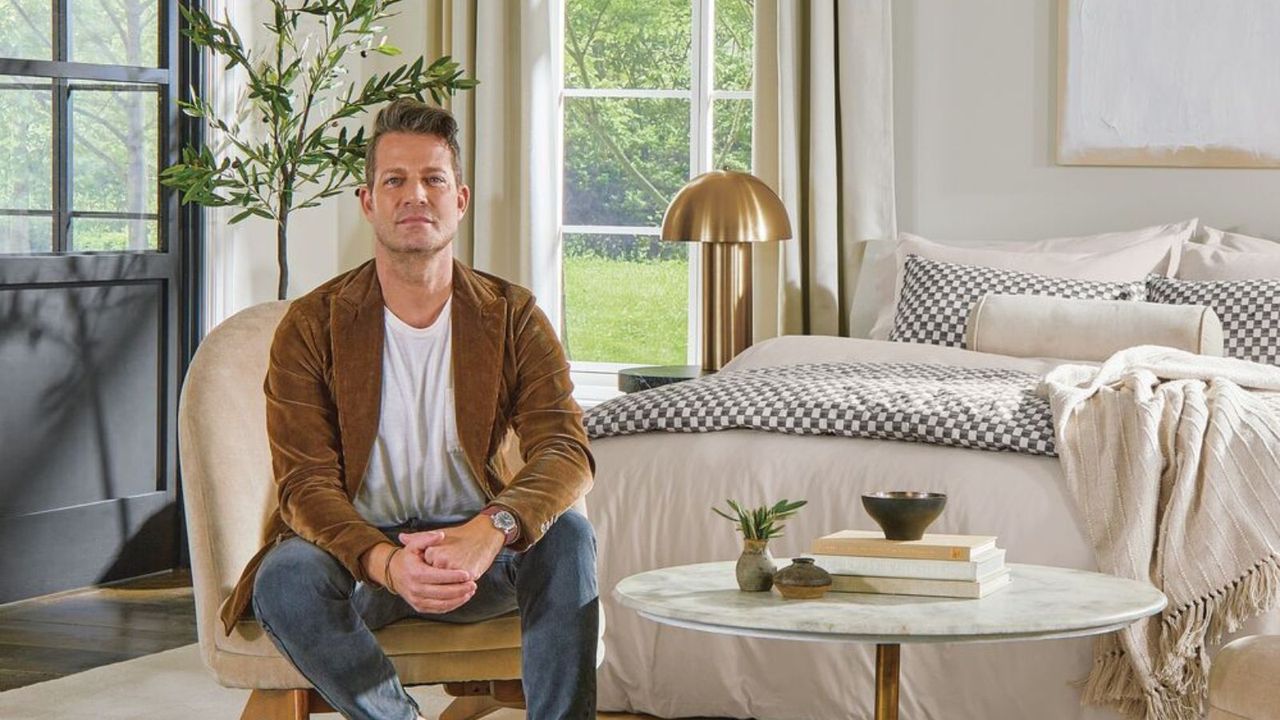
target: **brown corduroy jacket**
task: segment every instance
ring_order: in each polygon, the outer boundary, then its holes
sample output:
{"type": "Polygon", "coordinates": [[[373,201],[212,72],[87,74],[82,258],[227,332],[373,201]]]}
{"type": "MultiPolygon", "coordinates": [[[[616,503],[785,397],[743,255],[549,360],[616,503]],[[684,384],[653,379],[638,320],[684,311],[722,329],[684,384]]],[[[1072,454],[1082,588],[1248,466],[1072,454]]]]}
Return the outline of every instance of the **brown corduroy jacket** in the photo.
{"type": "MultiPolygon", "coordinates": [[[[387,538],[358,514],[352,502],[361,485],[379,423],[385,306],[373,260],[316,288],[290,305],[274,336],[265,384],[267,425],[279,506],[267,521],[261,550],[249,561],[236,586],[221,608],[221,618],[228,635],[249,605],[256,570],[268,550],[282,540],[297,534],[332,554],[359,580],[368,581],[360,562],[361,555],[387,538]]],[[[522,551],[538,541],[553,522],[590,488],[595,467],[582,422],[582,411],[572,396],[568,362],[553,329],[528,290],[454,261],[451,313],[452,360],[457,428],[469,466],[486,497],[510,509],[519,519],[521,533],[515,548],[522,551]],[[513,476],[499,452],[509,430],[516,431],[525,465],[513,476]]]]}

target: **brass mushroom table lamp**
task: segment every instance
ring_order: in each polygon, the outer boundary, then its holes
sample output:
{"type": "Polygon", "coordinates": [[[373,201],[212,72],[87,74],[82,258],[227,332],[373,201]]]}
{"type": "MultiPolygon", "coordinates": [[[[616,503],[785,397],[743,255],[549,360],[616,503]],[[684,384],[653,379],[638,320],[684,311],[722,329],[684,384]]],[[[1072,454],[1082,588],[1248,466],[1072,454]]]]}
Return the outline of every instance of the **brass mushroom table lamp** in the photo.
{"type": "Polygon", "coordinates": [[[702,317],[702,369],[709,371],[717,370],[752,343],[752,307],[751,303],[752,259],[750,243],[776,241],[793,237],[787,211],[778,196],[759,179],[746,173],[718,169],[701,175],[688,182],[673,198],[663,218],[661,240],[701,243],[702,317]]]}

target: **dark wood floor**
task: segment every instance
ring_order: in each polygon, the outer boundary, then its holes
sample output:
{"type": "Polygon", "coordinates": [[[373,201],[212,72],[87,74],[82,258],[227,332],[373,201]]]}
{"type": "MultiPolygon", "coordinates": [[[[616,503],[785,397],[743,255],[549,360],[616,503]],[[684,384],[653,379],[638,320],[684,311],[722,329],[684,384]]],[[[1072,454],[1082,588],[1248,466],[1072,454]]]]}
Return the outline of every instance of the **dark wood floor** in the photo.
{"type": "Polygon", "coordinates": [[[80,672],[92,668],[186,645],[196,641],[195,611],[189,571],[179,571],[130,581],[116,585],[70,592],[0,606],[0,691],[11,689],[80,672]]]}
{"type": "MultiPolygon", "coordinates": [[[[104,587],[84,589],[0,606],[0,692],[193,643],[197,641],[193,594],[189,571],[177,571],[104,587]]],[[[600,720],[658,720],[647,715],[624,713],[600,713],[600,720]]]]}

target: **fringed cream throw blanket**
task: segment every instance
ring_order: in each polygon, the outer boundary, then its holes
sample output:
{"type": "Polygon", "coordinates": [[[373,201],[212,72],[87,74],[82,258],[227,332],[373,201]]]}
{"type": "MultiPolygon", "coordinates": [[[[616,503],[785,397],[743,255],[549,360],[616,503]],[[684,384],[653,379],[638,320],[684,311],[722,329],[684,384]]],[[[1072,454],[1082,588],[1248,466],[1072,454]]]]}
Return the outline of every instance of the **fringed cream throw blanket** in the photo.
{"type": "Polygon", "coordinates": [[[1249,618],[1273,607],[1280,593],[1280,421],[1274,404],[1247,390],[1280,391],[1280,369],[1232,359],[1203,357],[1162,347],[1143,346],[1119,352],[1099,367],[1065,365],[1047,373],[1040,388],[1051,400],[1058,451],[1069,489],[1085,522],[1101,571],[1152,583],[1166,594],[1169,604],[1162,614],[1098,639],[1093,668],[1084,685],[1084,701],[1112,705],[1129,717],[1151,720],[1197,720],[1207,689],[1208,660],[1205,647],[1249,618]]]}

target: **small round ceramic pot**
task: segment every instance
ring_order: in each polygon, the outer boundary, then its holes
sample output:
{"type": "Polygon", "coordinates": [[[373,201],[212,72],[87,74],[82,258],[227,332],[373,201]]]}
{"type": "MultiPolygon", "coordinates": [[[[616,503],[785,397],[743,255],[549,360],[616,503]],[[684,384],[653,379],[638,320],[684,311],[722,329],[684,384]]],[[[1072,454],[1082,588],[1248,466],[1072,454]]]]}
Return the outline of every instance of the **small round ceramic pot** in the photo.
{"type": "Polygon", "coordinates": [[[787,599],[814,599],[823,597],[833,582],[829,572],[814,564],[814,558],[801,557],[792,559],[792,564],[774,574],[773,583],[783,597],[787,599]]]}

